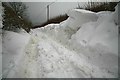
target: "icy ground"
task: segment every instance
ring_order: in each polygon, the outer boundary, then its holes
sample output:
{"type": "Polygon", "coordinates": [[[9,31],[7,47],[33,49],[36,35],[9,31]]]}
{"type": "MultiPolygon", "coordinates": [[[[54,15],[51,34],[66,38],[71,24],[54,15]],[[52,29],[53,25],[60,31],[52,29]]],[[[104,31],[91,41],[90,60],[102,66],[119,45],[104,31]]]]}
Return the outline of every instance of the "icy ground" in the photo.
{"type": "Polygon", "coordinates": [[[96,13],[90,11],[74,9],[74,10],[68,12],[68,14],[69,18],[59,24],[50,24],[42,28],[38,28],[33,30],[31,30],[30,34],[28,34],[23,31],[19,32],[21,33],[16,33],[7,31],[6,30],[3,36],[3,41],[1,44],[3,43],[3,51],[2,55],[3,65],[3,73],[2,77],[7,78],[92,78],[114,78],[118,77],[118,33],[117,6],[115,12],[105,11],[100,12],[96,13]]]}

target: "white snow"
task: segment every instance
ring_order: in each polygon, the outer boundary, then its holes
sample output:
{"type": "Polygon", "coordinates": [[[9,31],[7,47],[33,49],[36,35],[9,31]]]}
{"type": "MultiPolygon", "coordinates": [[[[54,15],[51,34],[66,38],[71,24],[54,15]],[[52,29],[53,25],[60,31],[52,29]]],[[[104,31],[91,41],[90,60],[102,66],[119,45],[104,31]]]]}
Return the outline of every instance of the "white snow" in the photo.
{"type": "Polygon", "coordinates": [[[0,30],[0,80],[2,76],[2,35],[0,30]]]}
{"type": "Polygon", "coordinates": [[[95,13],[90,11],[77,9],[74,9],[70,11],[69,10],[68,15],[69,17],[67,21],[67,26],[68,26],[73,29],[75,30],[79,28],[82,24],[92,21],[96,21],[98,18],[98,17],[95,13]]]}
{"type": "Polygon", "coordinates": [[[75,39],[73,40],[74,42],[76,38],[76,42],[84,45],[92,45],[101,44],[106,46],[110,48],[111,51],[113,51],[113,53],[119,53],[115,51],[118,51],[117,46],[118,48],[118,25],[115,24],[114,19],[112,16],[113,14],[111,13],[110,15],[102,17],[95,22],[90,22],[85,24],[80,27],[82,28],[78,30],[72,37],[72,39],[75,39]]]}
{"type": "Polygon", "coordinates": [[[18,66],[20,62],[21,58],[22,57],[24,57],[22,55],[24,54],[24,50],[25,46],[27,43],[29,39],[29,35],[25,34],[27,35],[23,35],[13,32],[5,31],[2,38],[2,63],[3,61],[2,67],[3,73],[2,71],[2,76],[5,77],[10,73],[7,73],[11,70],[13,69],[11,68],[18,66]]]}
{"type": "Polygon", "coordinates": [[[31,30],[30,34],[28,34],[23,31],[21,33],[17,33],[6,31],[3,38],[3,77],[12,78],[117,78],[118,76],[118,26],[117,21],[119,21],[115,18],[117,14],[117,11],[113,12],[106,12],[104,11],[96,13],[90,11],[74,9],[74,10],[69,11],[68,14],[69,18],[59,24],[51,24],[47,25],[44,27],[31,30]]]}

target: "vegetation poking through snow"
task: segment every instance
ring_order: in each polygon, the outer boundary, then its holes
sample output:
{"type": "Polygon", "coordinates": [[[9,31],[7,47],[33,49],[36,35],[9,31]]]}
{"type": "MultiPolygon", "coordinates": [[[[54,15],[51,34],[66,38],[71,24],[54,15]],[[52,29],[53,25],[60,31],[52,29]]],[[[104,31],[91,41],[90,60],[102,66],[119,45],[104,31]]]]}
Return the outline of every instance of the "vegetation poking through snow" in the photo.
{"type": "Polygon", "coordinates": [[[114,7],[116,6],[118,2],[88,2],[88,4],[86,5],[83,6],[85,7],[81,7],[78,3],[78,5],[77,9],[82,9],[89,10],[94,12],[105,11],[115,11],[114,7]]]}
{"type": "Polygon", "coordinates": [[[19,31],[20,27],[21,28],[25,29],[25,31],[29,32],[31,27],[32,27],[32,23],[26,18],[25,19],[26,14],[25,16],[25,11],[27,7],[25,6],[26,5],[21,2],[2,2],[2,5],[4,8],[3,21],[2,19],[3,23],[3,29],[6,30],[12,31],[16,32],[19,31]]]}

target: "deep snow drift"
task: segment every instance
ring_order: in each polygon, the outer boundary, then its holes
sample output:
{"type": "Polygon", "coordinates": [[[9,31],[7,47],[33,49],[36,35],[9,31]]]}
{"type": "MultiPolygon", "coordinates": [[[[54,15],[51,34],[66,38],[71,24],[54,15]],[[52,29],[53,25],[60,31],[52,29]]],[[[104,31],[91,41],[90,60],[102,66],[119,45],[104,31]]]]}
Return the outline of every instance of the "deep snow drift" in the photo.
{"type": "Polygon", "coordinates": [[[23,31],[19,33],[17,33],[6,31],[3,37],[3,77],[12,78],[65,78],[97,78],[114,78],[118,77],[118,33],[117,6],[115,12],[104,11],[96,13],[89,11],[77,9],[72,10],[68,12],[68,14],[69,18],[59,24],[51,24],[47,25],[44,27],[31,30],[30,34],[28,34],[23,31]]]}

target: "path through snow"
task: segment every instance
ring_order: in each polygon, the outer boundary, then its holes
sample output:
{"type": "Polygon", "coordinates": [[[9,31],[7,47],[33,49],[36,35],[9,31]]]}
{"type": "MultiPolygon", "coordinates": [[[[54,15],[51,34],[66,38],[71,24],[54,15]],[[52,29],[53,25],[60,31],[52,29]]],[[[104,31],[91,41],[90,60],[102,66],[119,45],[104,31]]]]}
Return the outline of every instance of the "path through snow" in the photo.
{"type": "Polygon", "coordinates": [[[59,43],[50,38],[45,34],[41,32],[38,33],[40,34],[32,34],[32,35],[29,42],[27,46],[26,45],[25,54],[23,56],[21,60],[22,60],[19,65],[20,65],[15,71],[13,76],[11,76],[11,77],[36,78],[66,78],[70,77],[73,78],[82,78],[87,77],[85,78],[96,77],[115,77],[111,74],[107,74],[109,73],[104,70],[100,70],[99,67],[93,65],[89,63],[88,62],[87,57],[84,56],[84,55],[76,53],[75,51],[71,50],[68,49],[59,43]]]}

